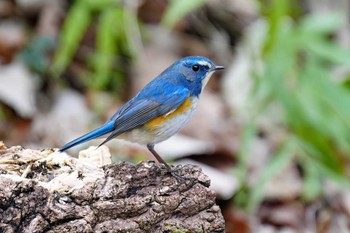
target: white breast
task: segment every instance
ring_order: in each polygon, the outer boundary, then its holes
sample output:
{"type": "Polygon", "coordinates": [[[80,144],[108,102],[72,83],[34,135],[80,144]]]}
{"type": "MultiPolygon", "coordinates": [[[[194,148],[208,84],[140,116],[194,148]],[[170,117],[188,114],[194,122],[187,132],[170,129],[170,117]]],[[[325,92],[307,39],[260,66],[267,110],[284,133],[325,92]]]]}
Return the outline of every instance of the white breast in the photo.
{"type": "Polygon", "coordinates": [[[192,103],[190,108],[189,108],[182,114],[177,115],[171,118],[164,124],[156,130],[150,131],[143,128],[138,128],[131,131],[120,136],[119,138],[145,145],[148,144],[155,144],[166,140],[175,134],[188,123],[191,119],[194,113],[197,106],[198,101],[198,97],[192,97],[192,103]]]}

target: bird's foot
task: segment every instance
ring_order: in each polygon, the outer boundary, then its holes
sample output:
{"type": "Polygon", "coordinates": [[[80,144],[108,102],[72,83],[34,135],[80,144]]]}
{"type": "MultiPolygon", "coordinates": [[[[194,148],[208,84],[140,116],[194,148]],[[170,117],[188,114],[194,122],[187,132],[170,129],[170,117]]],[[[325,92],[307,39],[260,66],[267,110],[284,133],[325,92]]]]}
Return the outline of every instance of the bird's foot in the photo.
{"type": "Polygon", "coordinates": [[[171,166],[167,167],[167,170],[168,174],[169,174],[175,178],[176,178],[176,180],[184,182],[183,181],[193,180],[192,179],[191,177],[184,176],[184,174],[181,174],[182,168],[182,166],[170,167],[171,166]]]}

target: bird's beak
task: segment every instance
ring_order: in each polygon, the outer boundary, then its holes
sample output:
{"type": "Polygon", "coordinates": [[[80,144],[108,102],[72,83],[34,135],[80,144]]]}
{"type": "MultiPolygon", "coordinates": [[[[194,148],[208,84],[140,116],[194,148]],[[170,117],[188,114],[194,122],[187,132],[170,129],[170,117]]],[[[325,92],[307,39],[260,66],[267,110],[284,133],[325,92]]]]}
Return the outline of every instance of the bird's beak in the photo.
{"type": "Polygon", "coordinates": [[[215,66],[215,68],[214,66],[212,70],[220,70],[224,69],[224,66],[215,66]]]}

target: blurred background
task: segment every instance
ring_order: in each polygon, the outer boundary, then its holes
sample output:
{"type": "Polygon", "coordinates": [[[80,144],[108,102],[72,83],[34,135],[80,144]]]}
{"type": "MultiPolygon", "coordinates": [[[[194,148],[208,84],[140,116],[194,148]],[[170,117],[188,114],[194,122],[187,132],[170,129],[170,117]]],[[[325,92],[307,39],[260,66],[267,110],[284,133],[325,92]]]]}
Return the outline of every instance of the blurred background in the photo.
{"type": "MultiPolygon", "coordinates": [[[[209,56],[217,65],[224,65],[227,69],[215,73],[201,97],[200,105],[193,120],[179,135],[155,147],[164,158],[175,163],[199,164],[210,177],[226,222],[226,232],[253,233],[298,232],[350,232],[350,2],[345,0],[129,0],[0,0],[0,139],[8,146],[18,145],[38,149],[58,147],[100,125],[120,106],[163,70],[179,58],[191,55],[209,56]]],[[[124,160],[135,162],[153,158],[144,147],[115,140],[107,144],[115,161],[124,160]]],[[[68,151],[75,157],[78,151],[100,143],[95,140],[68,151]]]]}

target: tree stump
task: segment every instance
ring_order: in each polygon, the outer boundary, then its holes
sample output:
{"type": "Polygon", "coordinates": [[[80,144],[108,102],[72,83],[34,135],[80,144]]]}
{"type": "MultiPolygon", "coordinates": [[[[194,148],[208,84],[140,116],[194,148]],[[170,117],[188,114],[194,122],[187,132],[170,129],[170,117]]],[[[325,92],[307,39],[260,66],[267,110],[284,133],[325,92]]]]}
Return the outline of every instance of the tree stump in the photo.
{"type": "Polygon", "coordinates": [[[106,148],[90,150],[96,156],[93,160],[89,158],[79,159],[71,157],[64,153],[59,153],[54,150],[44,150],[40,151],[15,147],[7,148],[0,141],[0,232],[224,232],[224,220],[219,207],[215,203],[215,193],[209,189],[210,181],[197,165],[176,166],[176,172],[182,179],[177,178],[168,173],[163,166],[150,161],[140,163],[136,165],[124,162],[99,166],[90,161],[105,160],[106,148]]]}

